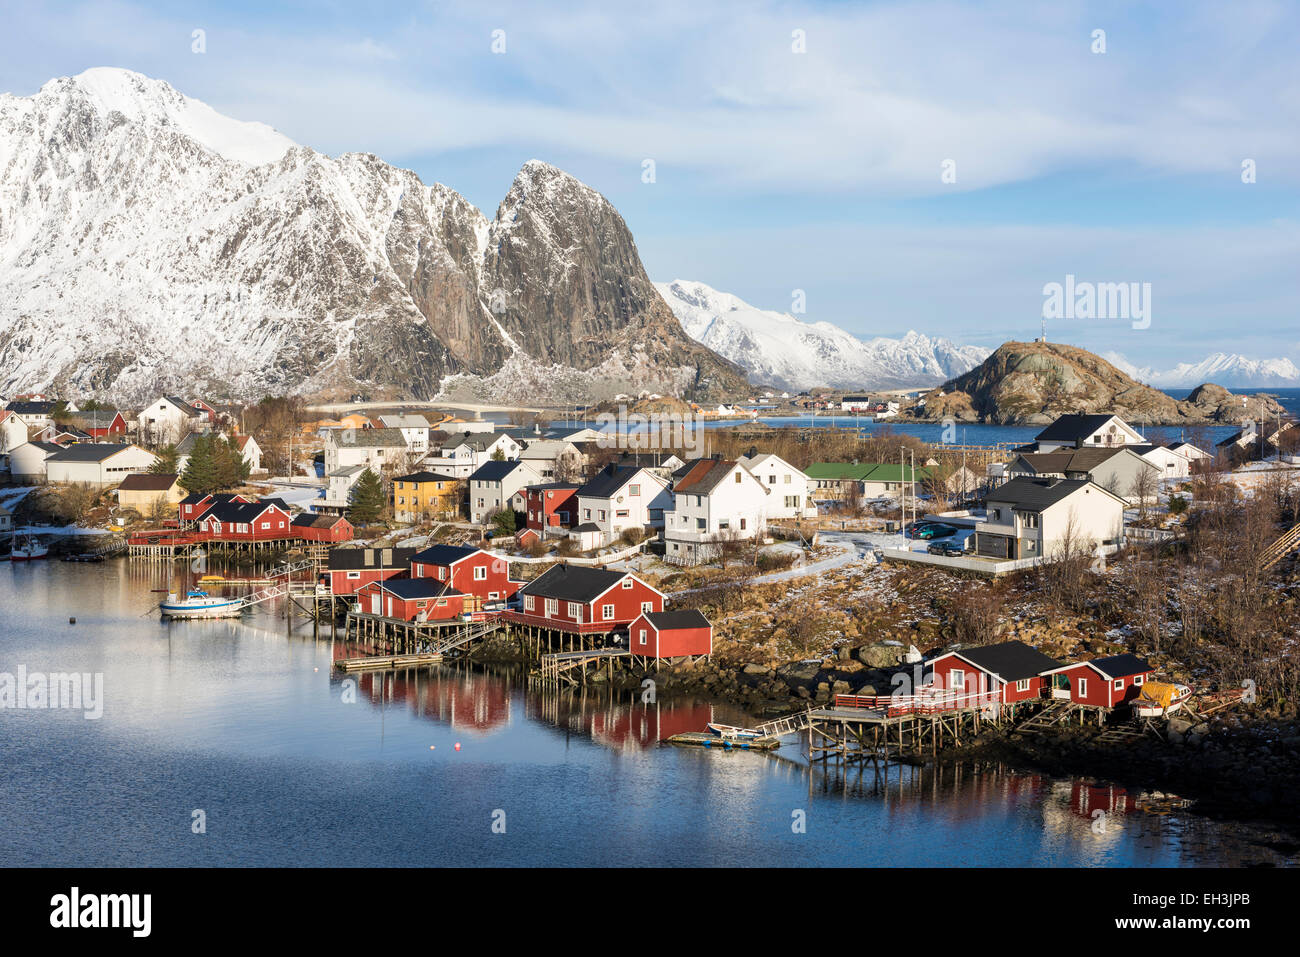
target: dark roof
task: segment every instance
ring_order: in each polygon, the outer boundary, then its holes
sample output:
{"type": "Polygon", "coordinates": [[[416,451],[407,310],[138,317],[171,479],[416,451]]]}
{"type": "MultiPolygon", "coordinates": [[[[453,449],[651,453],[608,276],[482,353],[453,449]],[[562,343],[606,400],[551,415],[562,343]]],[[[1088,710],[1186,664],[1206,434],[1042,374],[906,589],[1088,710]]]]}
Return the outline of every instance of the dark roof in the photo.
{"type": "Polygon", "coordinates": [[[1062,663],[1019,641],[1014,640],[994,645],[964,648],[955,653],[985,671],[1009,682],[1034,677],[1044,672],[1061,667],[1062,663]]]}
{"type": "Polygon", "coordinates": [[[119,490],[132,491],[167,491],[176,483],[178,476],[174,473],[132,473],[127,475],[119,485],[119,490]]]}
{"type": "Polygon", "coordinates": [[[1117,678],[1149,672],[1154,670],[1147,661],[1131,653],[1121,654],[1092,660],[1088,662],[1110,678],[1117,678]]]}
{"type": "Polygon", "coordinates": [[[402,481],[415,483],[436,482],[440,481],[445,482],[454,482],[458,481],[456,478],[438,473],[424,470],[416,472],[394,477],[393,481],[402,481]]]}
{"type": "Polygon", "coordinates": [[[659,631],[669,630],[703,628],[710,627],[710,623],[699,609],[683,609],[670,611],[644,613],[647,620],[659,631]]]}
{"type": "Polygon", "coordinates": [[[75,462],[100,462],[133,446],[129,444],[97,444],[83,443],[69,446],[50,456],[51,460],[75,462]]]}
{"type": "Polygon", "coordinates": [[[488,460],[469,476],[470,481],[499,481],[507,476],[517,468],[522,467],[523,463],[516,460],[488,460]]]}
{"type": "Polygon", "coordinates": [[[529,491],[536,490],[546,491],[551,490],[575,490],[580,488],[582,483],[557,481],[546,483],[531,484],[526,487],[529,491]]]}
{"type": "Polygon", "coordinates": [[[1140,457],[1144,451],[1149,451],[1153,446],[1113,446],[1109,447],[1091,447],[1050,452],[1023,454],[1018,458],[1037,474],[1081,472],[1089,473],[1111,459],[1130,451],[1140,457]]]}
{"type": "Polygon", "coordinates": [[[358,547],[337,547],[330,550],[326,566],[328,571],[406,568],[418,550],[414,548],[400,548],[382,549],[358,547]]]}
{"type": "Polygon", "coordinates": [[[49,415],[58,403],[51,401],[10,401],[5,409],[20,414],[49,415]]]}
{"type": "Polygon", "coordinates": [[[578,489],[578,496],[585,497],[608,498],[630,481],[641,468],[637,466],[621,466],[611,463],[603,468],[588,482],[578,489]]]}
{"type": "Polygon", "coordinates": [[[1047,479],[1024,477],[1019,477],[1009,481],[989,492],[986,498],[988,502],[1006,503],[1024,511],[1042,511],[1061,501],[1091,483],[1087,480],[1073,479],[1047,479]]]}
{"type": "Polygon", "coordinates": [[[233,501],[240,493],[215,493],[209,494],[191,493],[181,500],[181,504],[192,505],[198,504],[206,500],[210,500],[214,503],[227,503],[233,501]]]}
{"type": "Polygon", "coordinates": [[[44,442],[39,441],[28,443],[41,449],[47,453],[47,457],[52,454],[63,451],[64,447],[56,443],[44,442]]]}
{"type": "Polygon", "coordinates": [[[291,524],[297,527],[310,527],[328,529],[333,527],[339,523],[347,520],[342,516],[303,512],[293,518],[291,524]]]}
{"type": "Polygon", "coordinates": [[[205,414],[200,410],[191,405],[190,403],[179,396],[172,395],[163,397],[178,407],[183,411],[192,416],[196,416],[205,414]]]}
{"type": "Polygon", "coordinates": [[[69,420],[82,428],[109,428],[121,412],[114,409],[98,409],[69,414],[69,420]]]}
{"type": "Polygon", "coordinates": [[[1114,417],[1110,412],[1102,414],[1063,414],[1035,437],[1039,441],[1077,441],[1089,437],[1114,417]]]}
{"type": "Polygon", "coordinates": [[[540,576],[522,587],[520,593],[569,601],[587,602],[596,598],[622,579],[626,573],[596,568],[558,564],[550,568],[540,576]]]}
{"type": "Polygon", "coordinates": [[[446,583],[435,579],[421,578],[392,578],[384,581],[381,587],[404,599],[415,599],[456,596],[464,594],[446,583]]]}
{"type": "Polygon", "coordinates": [[[414,563],[448,566],[455,562],[474,554],[481,550],[475,547],[439,544],[424,549],[416,553],[410,560],[414,563]]]}
{"type": "Polygon", "coordinates": [[[275,506],[284,510],[285,506],[281,502],[274,500],[263,500],[249,503],[232,502],[216,503],[207,508],[198,518],[200,522],[210,517],[214,518],[223,523],[245,523],[252,522],[270,507],[275,506]]]}
{"type": "Polygon", "coordinates": [[[575,527],[574,531],[582,533],[600,532],[601,530],[600,526],[594,522],[586,522],[575,527]]]}

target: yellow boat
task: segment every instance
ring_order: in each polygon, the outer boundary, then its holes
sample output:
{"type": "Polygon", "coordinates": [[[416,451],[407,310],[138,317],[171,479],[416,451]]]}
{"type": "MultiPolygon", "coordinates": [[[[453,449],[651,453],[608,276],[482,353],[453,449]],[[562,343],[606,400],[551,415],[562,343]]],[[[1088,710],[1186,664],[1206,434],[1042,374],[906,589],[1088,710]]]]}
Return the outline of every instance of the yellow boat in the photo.
{"type": "Polygon", "coordinates": [[[225,577],[218,575],[206,575],[199,578],[199,582],[225,582],[225,577]]]}
{"type": "Polygon", "coordinates": [[[1177,710],[1192,695],[1192,689],[1182,683],[1146,682],[1139,696],[1132,701],[1131,705],[1137,716],[1145,718],[1164,716],[1177,710]]]}

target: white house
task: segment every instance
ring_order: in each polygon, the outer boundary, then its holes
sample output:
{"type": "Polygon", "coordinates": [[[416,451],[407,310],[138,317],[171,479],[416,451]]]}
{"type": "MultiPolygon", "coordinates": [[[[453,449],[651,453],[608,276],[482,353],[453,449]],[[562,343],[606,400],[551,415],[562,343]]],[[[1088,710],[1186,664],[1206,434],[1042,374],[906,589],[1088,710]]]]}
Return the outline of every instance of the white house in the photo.
{"type": "Polygon", "coordinates": [[[778,456],[772,453],[759,453],[751,449],[751,454],[740,458],[738,462],[756,476],[768,494],[766,512],[768,518],[816,518],[818,510],[809,493],[807,475],[778,456]]]}
{"type": "Polygon", "coordinates": [[[48,482],[55,484],[88,484],[102,487],[119,484],[129,473],[148,471],[158,459],[155,455],[137,446],[128,444],[89,444],[83,443],[70,446],[48,456],[45,463],[48,482]]]}
{"type": "MultiPolygon", "coordinates": [[[[46,399],[16,399],[6,405],[6,411],[14,412],[22,417],[29,427],[36,428],[41,428],[52,424],[52,416],[59,403],[46,399]]],[[[72,403],[66,403],[65,407],[68,412],[77,412],[77,406],[72,403]]]]}
{"type": "Polygon", "coordinates": [[[1013,479],[989,493],[987,500],[987,519],[976,525],[975,554],[998,559],[1044,558],[1050,560],[1059,556],[1067,539],[1072,539],[1073,547],[1083,554],[1089,554],[1099,545],[1119,544],[1123,536],[1124,500],[1091,481],[1072,479],[1020,477],[1013,479]]]}
{"type": "Polygon", "coordinates": [[[565,440],[539,439],[528,442],[518,455],[519,460],[526,462],[538,471],[543,481],[547,482],[579,475],[585,464],[585,457],[573,443],[565,440]]]}
{"type": "Polygon", "coordinates": [[[662,526],[667,509],[671,507],[672,497],[668,480],[649,467],[610,464],[577,491],[577,526],[571,533],[588,548],[608,544],[630,528],[642,529],[662,526]]]}
{"type": "Polygon", "coordinates": [[[14,448],[28,442],[28,423],[19,413],[8,410],[0,410],[0,453],[7,453],[14,448]]]}
{"type": "Polygon", "coordinates": [[[402,430],[394,428],[375,429],[333,429],[326,433],[324,452],[324,472],[328,476],[337,471],[356,465],[368,467],[378,473],[386,466],[398,467],[404,470],[410,465],[411,451],[402,430]]]}
{"type": "Polygon", "coordinates": [[[47,468],[46,464],[48,457],[63,450],[63,447],[53,443],[41,442],[26,442],[11,449],[9,453],[9,463],[11,478],[15,483],[26,484],[34,484],[46,481],[47,475],[47,468]]]}
{"type": "Polygon", "coordinates": [[[1164,445],[1132,446],[1132,451],[1138,454],[1157,469],[1161,479],[1184,479],[1190,476],[1191,462],[1190,457],[1164,445]]]}
{"type": "Polygon", "coordinates": [[[1145,438],[1116,415],[1101,413],[1097,414],[1068,414],[1060,416],[1035,437],[1036,452],[1043,453],[1066,448],[1079,449],[1091,447],[1109,447],[1146,444],[1145,438]]]}
{"type": "Polygon", "coordinates": [[[248,465],[251,474],[259,474],[265,472],[261,463],[262,450],[253,436],[246,434],[238,434],[232,437],[232,441],[248,465]]]}
{"type": "Polygon", "coordinates": [[[672,563],[693,564],[708,560],[717,554],[719,541],[725,539],[750,539],[765,534],[769,494],[760,480],[738,461],[708,458],[688,461],[674,476],[672,508],[664,515],[665,560],[672,563]]]}
{"type": "Polygon", "coordinates": [[[152,445],[176,443],[189,433],[209,431],[210,425],[206,412],[191,405],[179,396],[163,396],[146,406],[137,417],[139,440],[152,445]]]}
{"type": "Polygon", "coordinates": [[[378,422],[382,428],[395,428],[400,430],[407,442],[408,447],[413,453],[427,454],[430,448],[429,441],[430,426],[427,420],[424,416],[416,414],[386,414],[378,416],[378,422]]]}
{"type": "Polygon", "coordinates": [[[430,470],[457,478],[467,478],[485,463],[496,459],[513,460],[518,459],[522,450],[520,442],[505,432],[476,433],[466,432],[447,437],[438,442],[439,432],[433,432],[431,440],[438,443],[438,451],[425,459],[423,465],[430,470]]]}
{"type": "Polygon", "coordinates": [[[467,480],[470,521],[484,525],[495,514],[507,508],[515,508],[512,500],[525,486],[540,482],[540,474],[529,464],[521,461],[501,460],[489,460],[472,473],[467,480]]]}
{"type": "Polygon", "coordinates": [[[326,473],[327,488],[324,497],[312,503],[314,510],[330,513],[341,514],[349,508],[351,491],[361,476],[366,470],[368,466],[359,464],[340,468],[326,473]]]}
{"type": "Polygon", "coordinates": [[[1171,450],[1187,458],[1190,464],[1194,465],[1198,462],[1210,462],[1214,461],[1214,455],[1201,449],[1189,442],[1181,441],[1168,445],[1171,450]]]}

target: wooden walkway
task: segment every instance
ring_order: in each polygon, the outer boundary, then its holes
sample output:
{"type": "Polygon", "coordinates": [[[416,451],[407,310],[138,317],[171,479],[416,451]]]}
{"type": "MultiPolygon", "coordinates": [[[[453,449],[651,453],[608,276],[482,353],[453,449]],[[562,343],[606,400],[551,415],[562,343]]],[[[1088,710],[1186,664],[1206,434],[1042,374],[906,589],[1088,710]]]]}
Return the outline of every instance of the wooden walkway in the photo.
{"type": "Polygon", "coordinates": [[[342,659],[335,662],[335,669],[347,672],[374,670],[389,670],[416,667],[422,667],[442,662],[442,655],[437,653],[420,654],[377,656],[367,656],[342,659]]]}
{"type": "Polygon", "coordinates": [[[534,675],[535,680],[547,684],[559,684],[562,680],[574,685],[585,682],[589,665],[595,664],[598,669],[601,664],[606,664],[612,669],[613,660],[631,657],[627,649],[590,649],[546,654],[541,657],[538,671],[534,675]]]}
{"type": "Polygon", "coordinates": [[[1259,571],[1267,571],[1279,562],[1288,554],[1300,547],[1300,523],[1298,523],[1270,544],[1261,555],[1258,565],[1259,571]]]}

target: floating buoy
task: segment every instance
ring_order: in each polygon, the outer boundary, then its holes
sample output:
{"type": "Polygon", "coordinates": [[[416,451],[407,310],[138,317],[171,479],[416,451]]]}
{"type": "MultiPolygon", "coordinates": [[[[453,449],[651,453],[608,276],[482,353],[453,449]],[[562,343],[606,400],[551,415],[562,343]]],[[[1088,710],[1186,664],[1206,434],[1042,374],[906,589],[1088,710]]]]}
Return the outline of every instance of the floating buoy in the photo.
{"type": "Polygon", "coordinates": [[[71,624],[75,625],[76,623],[76,618],[74,617],[70,617],[69,620],[69,624],[71,624]]]}
{"type": "Polygon", "coordinates": [[[436,746],[434,745],[430,745],[429,749],[431,750],[435,750],[436,748],[436,746]]]}
{"type": "Polygon", "coordinates": [[[454,750],[459,751],[461,750],[461,745],[458,741],[454,746],[454,750]]]}
{"type": "Polygon", "coordinates": [[[320,668],[316,667],[312,670],[315,672],[318,672],[320,668]]]}

